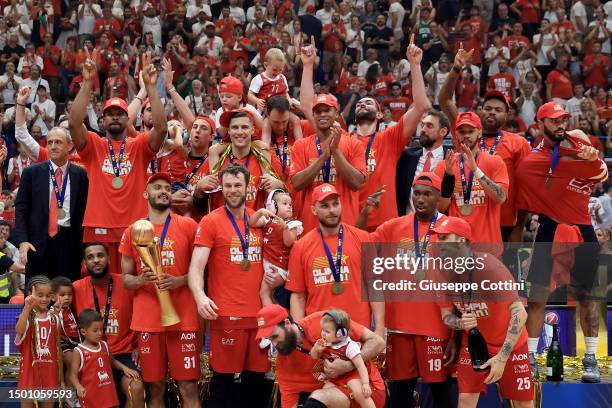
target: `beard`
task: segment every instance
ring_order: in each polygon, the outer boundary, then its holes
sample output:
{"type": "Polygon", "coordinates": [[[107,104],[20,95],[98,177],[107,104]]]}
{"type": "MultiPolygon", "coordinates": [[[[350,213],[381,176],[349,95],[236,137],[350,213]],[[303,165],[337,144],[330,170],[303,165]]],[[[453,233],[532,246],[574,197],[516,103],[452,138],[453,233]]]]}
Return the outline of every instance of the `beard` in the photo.
{"type": "Polygon", "coordinates": [[[125,126],[121,124],[111,124],[107,126],[105,124],[105,127],[106,131],[112,135],[110,136],[122,136],[123,133],[125,129],[125,126]]]}
{"type": "Polygon", "coordinates": [[[553,141],[558,142],[559,142],[565,139],[565,129],[563,135],[560,136],[555,133],[554,131],[550,131],[546,126],[543,127],[544,133],[545,137],[546,136],[553,141]]]}
{"type": "Polygon", "coordinates": [[[368,111],[363,110],[355,113],[355,117],[356,123],[359,123],[363,121],[367,121],[372,122],[376,120],[376,116],[377,112],[376,111],[366,110],[368,111]]]}
{"type": "Polygon", "coordinates": [[[226,205],[230,208],[240,208],[246,201],[246,195],[242,195],[240,198],[239,202],[236,204],[235,205],[230,202],[228,198],[224,196],[224,200],[226,205]]]}
{"type": "Polygon", "coordinates": [[[498,119],[494,117],[490,118],[492,119],[493,119],[493,124],[488,124],[488,120],[489,118],[485,118],[482,121],[483,132],[488,134],[495,133],[502,127],[502,125],[498,119]]]}
{"type": "Polygon", "coordinates": [[[297,346],[297,335],[291,330],[283,327],[285,338],[284,342],[281,344],[276,344],[276,348],[279,354],[286,356],[295,350],[297,346]]]}
{"type": "Polygon", "coordinates": [[[419,145],[424,148],[430,148],[435,144],[435,140],[427,135],[422,133],[421,132],[419,139],[419,145]]]}
{"type": "Polygon", "coordinates": [[[341,220],[341,216],[337,216],[337,221],[328,221],[328,219],[326,218],[319,218],[319,221],[322,226],[328,228],[334,228],[338,226],[340,224],[341,220]]]}
{"type": "Polygon", "coordinates": [[[109,272],[108,265],[106,265],[100,273],[97,273],[87,267],[87,271],[90,277],[95,278],[95,279],[105,277],[109,272]]]}
{"type": "Polygon", "coordinates": [[[168,209],[171,205],[169,199],[168,203],[160,203],[155,201],[156,199],[152,197],[150,197],[148,201],[149,201],[150,206],[154,209],[158,211],[164,211],[168,209]]]}

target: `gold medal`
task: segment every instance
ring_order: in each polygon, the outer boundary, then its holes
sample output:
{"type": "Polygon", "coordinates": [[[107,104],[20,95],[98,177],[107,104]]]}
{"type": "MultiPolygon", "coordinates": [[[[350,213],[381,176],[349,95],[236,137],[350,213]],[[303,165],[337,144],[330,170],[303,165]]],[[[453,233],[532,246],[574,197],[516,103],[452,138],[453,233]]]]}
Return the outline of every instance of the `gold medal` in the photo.
{"type": "Polygon", "coordinates": [[[67,213],[66,212],[63,208],[59,208],[61,209],[58,209],[58,219],[61,220],[65,218],[66,218],[67,213]]]}
{"type": "Polygon", "coordinates": [[[468,216],[472,214],[472,208],[471,204],[467,203],[460,207],[460,210],[461,214],[468,216]]]}
{"type": "Polygon", "coordinates": [[[247,271],[250,267],[250,262],[247,258],[243,258],[243,259],[240,264],[240,266],[243,271],[247,271]]]}
{"type": "Polygon", "coordinates": [[[115,189],[121,189],[124,183],[122,179],[119,177],[114,177],[112,180],[112,187],[115,189]]]}
{"type": "Polygon", "coordinates": [[[344,291],[344,287],[342,283],[340,282],[334,282],[332,285],[331,290],[333,295],[341,295],[344,291]]]}

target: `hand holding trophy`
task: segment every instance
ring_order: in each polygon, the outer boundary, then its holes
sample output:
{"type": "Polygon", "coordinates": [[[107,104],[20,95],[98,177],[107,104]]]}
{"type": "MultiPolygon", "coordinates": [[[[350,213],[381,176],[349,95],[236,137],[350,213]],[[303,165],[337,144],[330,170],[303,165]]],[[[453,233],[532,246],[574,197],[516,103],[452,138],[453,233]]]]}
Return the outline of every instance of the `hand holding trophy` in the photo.
{"type": "MultiPolygon", "coordinates": [[[[164,274],[161,261],[161,252],[160,241],[155,235],[155,230],[153,224],[147,220],[138,220],[132,225],[131,229],[132,243],[137,251],[143,263],[148,267],[159,277],[164,274]]],[[[163,291],[156,285],[157,294],[159,299],[161,316],[160,317],[162,327],[171,326],[180,322],[180,319],[174,308],[168,291],[163,291]]]]}

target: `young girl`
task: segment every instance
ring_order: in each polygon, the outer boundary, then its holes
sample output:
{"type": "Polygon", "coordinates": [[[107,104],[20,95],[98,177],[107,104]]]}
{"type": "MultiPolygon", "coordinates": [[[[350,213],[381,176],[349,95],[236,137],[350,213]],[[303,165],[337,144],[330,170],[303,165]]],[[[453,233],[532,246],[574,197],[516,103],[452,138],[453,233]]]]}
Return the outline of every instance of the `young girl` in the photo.
{"type": "Polygon", "coordinates": [[[76,389],[82,408],[93,407],[100,408],[115,407],[119,405],[113,375],[113,369],[120,370],[130,379],[139,379],[139,374],[113,358],[110,353],[107,343],[102,340],[103,334],[103,318],[97,311],[90,309],[84,309],[79,316],[79,322],[80,331],[84,339],[82,343],[76,346],[70,369],[69,380],[76,389]]]}
{"type": "Polygon", "coordinates": [[[55,304],[51,309],[58,317],[60,328],[60,345],[63,355],[63,360],[67,367],[69,367],[73,350],[80,342],[81,340],[76,319],[70,307],[73,299],[73,289],[72,282],[66,277],[60,276],[52,279],[52,288],[55,300],[55,304]]]}
{"type": "MultiPolygon", "coordinates": [[[[277,270],[285,281],[287,276],[288,258],[291,248],[303,230],[301,221],[291,220],[293,213],[291,196],[284,190],[277,189],[270,192],[266,202],[266,207],[257,211],[251,216],[249,223],[251,227],[264,228],[263,264],[265,273],[271,273],[277,270]]],[[[274,290],[264,279],[261,284],[260,295],[263,306],[273,303],[272,295],[274,290]]]]}
{"type": "MultiPolygon", "coordinates": [[[[48,310],[53,294],[51,281],[46,276],[36,275],[31,278],[26,286],[28,295],[25,299],[24,307],[18,319],[16,326],[16,344],[19,348],[21,355],[20,370],[18,382],[18,389],[28,390],[45,389],[58,389],[63,386],[63,366],[60,355],[59,319],[48,310]]],[[[50,408],[54,406],[54,401],[40,402],[38,406],[50,408]]],[[[28,402],[22,402],[22,407],[32,407],[34,403],[28,402]]]]}
{"type": "Polygon", "coordinates": [[[369,382],[368,372],[360,351],[360,344],[349,338],[350,318],[347,313],[341,310],[335,310],[331,309],[323,314],[321,321],[321,338],[315,344],[311,350],[310,354],[313,359],[340,359],[352,362],[356,369],[340,377],[330,380],[323,374],[318,378],[322,381],[330,382],[337,386],[348,386],[356,402],[363,408],[376,408],[371,396],[372,391],[369,382]]]}

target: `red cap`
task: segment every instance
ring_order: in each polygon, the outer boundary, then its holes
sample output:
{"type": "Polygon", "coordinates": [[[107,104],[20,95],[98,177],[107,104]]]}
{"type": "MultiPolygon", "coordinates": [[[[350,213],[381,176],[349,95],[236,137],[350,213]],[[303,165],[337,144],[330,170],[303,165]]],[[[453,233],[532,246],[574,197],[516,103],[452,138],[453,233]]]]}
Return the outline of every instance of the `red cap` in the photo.
{"type": "Polygon", "coordinates": [[[441,179],[436,173],[432,172],[421,172],[415,179],[412,186],[419,185],[428,186],[433,188],[441,192],[441,179]]]}
{"type": "Polygon", "coordinates": [[[240,113],[241,112],[246,114],[250,119],[253,124],[254,124],[254,119],[252,113],[248,110],[243,108],[239,108],[232,111],[225,112],[224,111],[219,120],[221,126],[229,129],[229,125],[232,118],[236,113],[240,113]]]}
{"type": "Polygon", "coordinates": [[[340,196],[336,189],[333,185],[326,183],[321,184],[314,188],[312,195],[313,203],[319,202],[324,200],[330,196],[335,195],[340,196]]]}
{"type": "Polygon", "coordinates": [[[433,230],[436,234],[448,234],[452,233],[464,238],[467,240],[471,240],[471,235],[472,233],[471,228],[467,221],[461,218],[455,217],[447,217],[441,221],[433,230]]]}
{"type": "Polygon", "coordinates": [[[330,107],[332,107],[339,110],[339,106],[337,100],[330,94],[319,94],[314,100],[312,105],[312,109],[319,105],[326,105],[330,107]]]}
{"type": "Polygon", "coordinates": [[[458,114],[453,128],[456,129],[463,125],[468,125],[475,128],[480,129],[482,128],[481,123],[480,117],[474,112],[469,111],[467,112],[463,112],[458,114]]]}
{"type": "Polygon", "coordinates": [[[103,114],[107,109],[115,107],[122,109],[127,115],[128,111],[128,106],[127,102],[123,99],[118,97],[113,97],[115,98],[108,99],[105,104],[103,108],[103,114]]]}
{"type": "Polygon", "coordinates": [[[490,90],[485,94],[484,99],[485,102],[490,99],[498,99],[504,102],[509,111],[511,105],[506,95],[505,96],[502,92],[495,90],[490,90]]]}
{"type": "Polygon", "coordinates": [[[218,93],[225,92],[235,94],[242,96],[243,94],[243,84],[241,80],[237,78],[231,76],[227,76],[222,79],[219,84],[218,89],[218,93]]]}
{"type": "Polygon", "coordinates": [[[548,102],[539,107],[537,114],[537,120],[540,121],[546,118],[555,119],[564,116],[570,116],[570,114],[566,111],[562,105],[557,102],[548,102]]]}
{"type": "Polygon", "coordinates": [[[315,11],[315,6],[313,4],[309,4],[306,8],[306,12],[309,13],[311,13],[315,11]]]}
{"type": "Polygon", "coordinates": [[[258,311],[257,316],[258,329],[256,335],[256,339],[259,339],[271,336],[276,326],[287,318],[288,318],[288,313],[286,309],[277,304],[269,304],[258,311]]]}
{"type": "MultiPolygon", "coordinates": [[[[202,120],[206,121],[211,129],[211,134],[214,134],[216,131],[215,121],[211,118],[209,116],[205,116],[199,115],[194,119],[194,123],[197,120],[202,120]]],[[[190,126],[193,126],[193,122],[192,125],[190,126]]]]}
{"type": "Polygon", "coordinates": [[[172,180],[170,174],[166,172],[157,172],[149,177],[146,184],[148,185],[152,183],[157,180],[161,179],[166,181],[171,184],[172,184],[172,180]]]}

